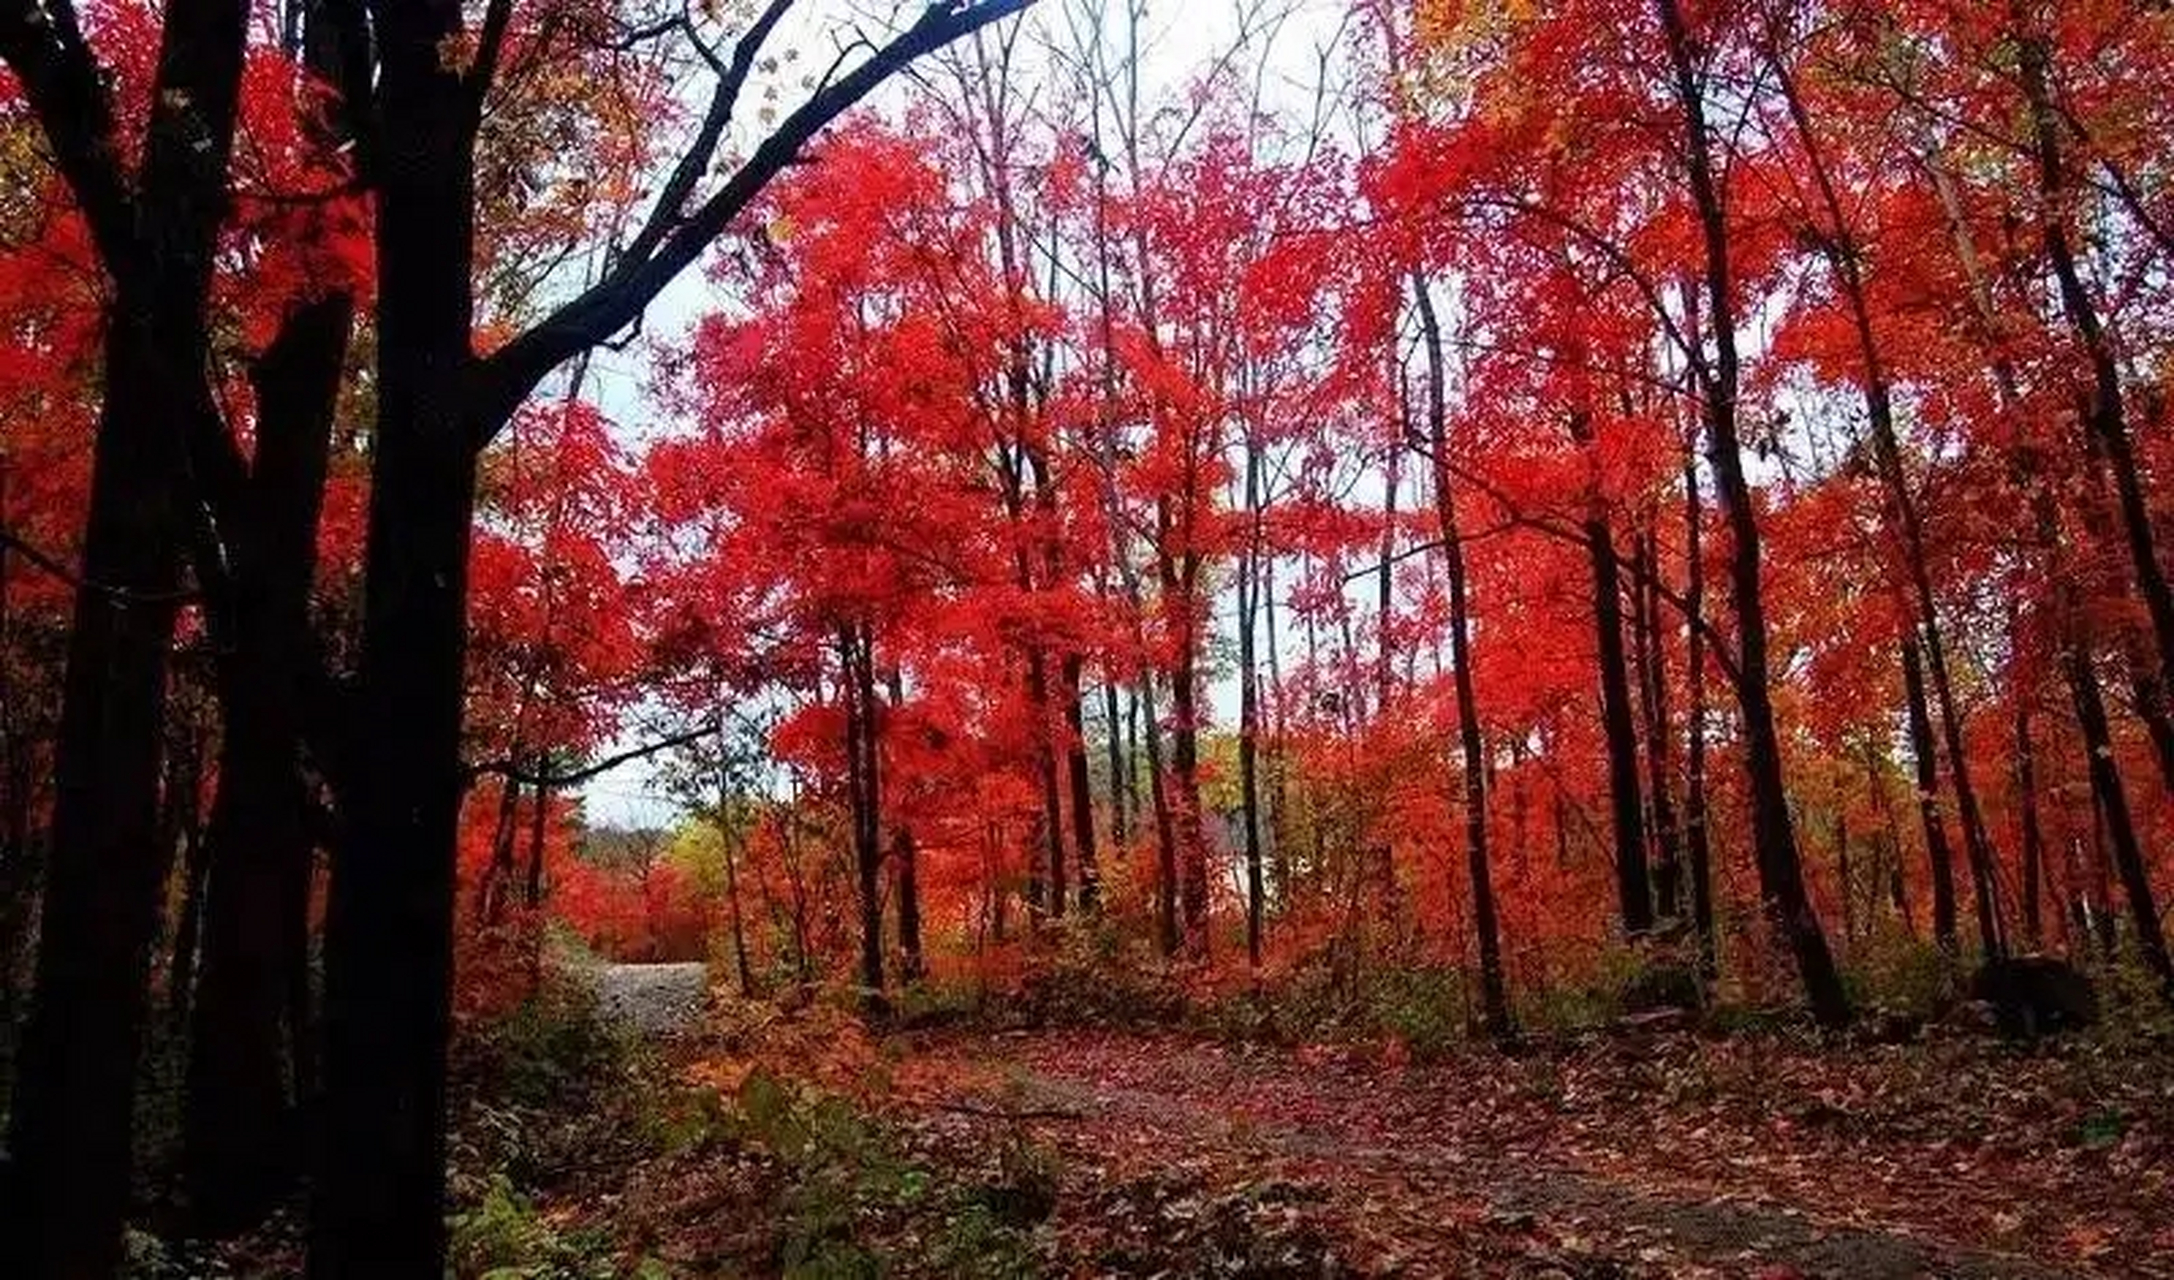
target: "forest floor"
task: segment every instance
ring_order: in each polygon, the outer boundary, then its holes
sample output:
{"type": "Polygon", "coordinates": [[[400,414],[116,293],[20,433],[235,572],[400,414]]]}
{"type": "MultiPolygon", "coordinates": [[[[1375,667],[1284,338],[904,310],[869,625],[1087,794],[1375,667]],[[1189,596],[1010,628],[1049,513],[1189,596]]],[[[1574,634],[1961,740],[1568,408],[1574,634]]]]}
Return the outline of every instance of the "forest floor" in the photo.
{"type": "Polygon", "coordinates": [[[1515,1059],[1480,1052],[1425,1067],[1384,1063],[1376,1055],[1231,1046],[1178,1037],[1082,1033],[1033,1033],[949,1039],[906,1060],[896,1096],[932,1134],[964,1136],[991,1126],[1028,1131],[1056,1154],[1052,1230],[1082,1273],[1652,1276],[2000,1277],[2174,1275],[2174,1081],[2099,1074],[2096,1063],[2057,1053],[2025,1055],[1981,1042],[1822,1050],[1769,1040],[1704,1041],[1684,1034],[1620,1037],[1515,1059]]]}
{"type": "Polygon", "coordinates": [[[1152,1277],[1503,1276],[1537,1280],[1713,1277],[2174,1277],[2174,1076],[2165,1048],[2079,1037],[2026,1049],[1939,1027],[1906,1044],[1834,1043],[1775,1029],[1715,1037],[1648,1024],[1541,1042],[1511,1057],[1475,1045],[1423,1064],[1373,1046],[1260,1046],[1154,1031],[949,1029],[878,1038],[849,1013],[821,1002],[793,1011],[719,998],[695,1014],[691,968],[610,978],[603,1003],[652,1031],[686,1019],[673,1070],[698,1093],[727,1100],[735,1138],[643,1167],[610,1199],[653,1257],[704,1275],[725,1259],[795,1274],[793,1259],[843,1239],[874,1269],[798,1269],[799,1274],[1135,1276],[1152,1277]]]}

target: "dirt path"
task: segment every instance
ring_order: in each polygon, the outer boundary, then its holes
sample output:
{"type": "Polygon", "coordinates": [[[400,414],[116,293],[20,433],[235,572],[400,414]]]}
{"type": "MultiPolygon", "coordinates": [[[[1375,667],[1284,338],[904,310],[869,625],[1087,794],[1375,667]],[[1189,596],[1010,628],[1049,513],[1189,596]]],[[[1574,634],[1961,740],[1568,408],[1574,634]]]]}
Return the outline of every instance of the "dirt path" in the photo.
{"type": "Polygon", "coordinates": [[[643,964],[603,964],[590,971],[597,995],[599,1011],[608,1018],[620,1020],[647,1036],[667,1036],[696,1028],[705,1008],[706,966],[698,962],[643,964]]]}
{"type": "MultiPolygon", "coordinates": [[[[1182,1039],[1056,1033],[961,1040],[910,1060],[902,1090],[933,1126],[1027,1134],[1058,1156],[1057,1232],[1074,1232],[1078,1274],[1656,1276],[1842,1277],[1887,1280],[1924,1276],[2024,1280],[2051,1276],[2174,1276],[2161,1199],[2128,1198],[2140,1179],[2051,1152],[2028,1164],[1979,1149],[1967,1133],[1917,1131],[1871,1106],[1853,1117],[1848,1100],[1880,1081],[1844,1078],[1806,1098],[1791,1098],[1791,1062],[1726,1086],[1644,1102],[1654,1083],[1631,1078],[1618,1096],[1603,1086],[1628,1074],[1620,1067],[1712,1053],[1693,1043],[1613,1061],[1517,1062],[1487,1056],[1427,1069],[1387,1067],[1360,1058],[1243,1051],[1182,1039]],[[1201,1236],[1203,1248],[1128,1251],[1127,1235],[1151,1242],[1201,1236]]],[[[2166,1193],[2162,1167],[2143,1170],[2153,1198],[2166,1193]]],[[[1988,1124],[1998,1127],[2000,1099],[1987,1098],[1988,1124]]]]}

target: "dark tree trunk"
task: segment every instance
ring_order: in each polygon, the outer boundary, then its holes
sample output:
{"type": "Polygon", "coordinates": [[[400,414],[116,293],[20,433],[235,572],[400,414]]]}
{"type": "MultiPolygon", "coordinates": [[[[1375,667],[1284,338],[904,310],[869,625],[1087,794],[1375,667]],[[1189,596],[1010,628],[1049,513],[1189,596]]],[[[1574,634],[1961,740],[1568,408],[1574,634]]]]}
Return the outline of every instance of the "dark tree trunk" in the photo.
{"type": "Polygon", "coordinates": [[[1684,835],[1694,928],[1697,939],[1702,973],[1709,982],[1719,974],[1705,778],[1706,740],[1704,574],[1702,543],[1703,510],[1693,446],[1687,443],[1683,467],[1686,498],[1687,736],[1684,821],[1684,835]]]}
{"type": "Polygon", "coordinates": [[[1957,910],[1952,870],[1952,859],[1940,806],[1932,728],[1926,703],[1921,662],[1915,638],[1905,637],[1902,647],[1904,682],[1917,795],[1929,863],[1933,905],[1933,933],[1939,949],[1951,956],[1958,954],[1957,910]]]}
{"type": "Polygon", "coordinates": [[[1671,731],[1667,697],[1666,647],[1660,620],[1659,561],[1655,542],[1650,533],[1638,540],[1635,552],[1640,568],[1634,601],[1633,635],[1636,639],[1634,666],[1639,676],[1639,701],[1646,748],[1647,785],[1653,819],[1656,859],[1654,865],[1655,910],[1659,919],[1673,920],[1681,913],[1681,849],[1669,759],[1671,731]]]}
{"type": "Polygon", "coordinates": [[[2085,644],[2071,635],[2060,657],[2074,704],[2093,791],[2114,867],[2128,900],[2139,954],[2169,1002],[2174,1002],[2174,974],[2137,831],[2119,771],[2100,686],[2085,644]]]}
{"type": "Polygon", "coordinates": [[[1676,0],[1656,0],[1685,131],[1687,177],[1703,236],[1705,289],[1716,353],[1710,366],[1698,355],[1709,437],[1709,454],[1731,533],[1730,579],[1737,624],[1737,692],[1744,737],[1757,863],[1763,897],[1770,920],[1795,957],[1810,1008],[1822,1026],[1847,1024],[1851,1011],[1822,928],[1806,892],[1786,791],[1779,733],[1773,712],[1762,587],[1760,534],[1737,431],[1738,363],[1726,217],[1711,166],[1703,97],[1690,36],[1676,0]]]}
{"type": "MultiPolygon", "coordinates": [[[[1259,552],[1258,508],[1260,485],[1259,449],[1248,439],[1244,469],[1245,498],[1250,534],[1239,561],[1237,582],[1240,701],[1238,756],[1247,895],[1247,945],[1249,964],[1257,971],[1261,961],[1265,901],[1265,881],[1261,826],[1259,816],[1260,793],[1258,767],[1259,706],[1254,627],[1258,606],[1259,580],[1254,568],[1259,552]]],[[[1386,651],[1386,612],[1383,621],[1386,651]]]]}
{"type": "Polygon", "coordinates": [[[1499,1041],[1514,1040],[1518,1031],[1509,1005],[1487,841],[1486,784],[1483,737],[1476,702],[1469,641],[1469,609],[1463,547],[1455,510],[1447,436],[1446,379],[1439,322],[1424,275],[1413,276],[1415,305],[1421,322],[1425,371],[1427,440],[1433,456],[1434,498],[1449,592],[1451,653],[1457,706],[1466,833],[1467,869],[1471,890],[1482,987],[1482,1021],[1487,1032],[1499,1041]]]}
{"type": "Polygon", "coordinates": [[[1028,907],[1034,916],[1063,913],[1065,859],[1059,772],[1050,731],[1047,661],[1039,643],[1031,644],[1026,657],[1027,694],[1035,725],[1034,763],[1041,806],[1035,829],[1035,855],[1030,861],[1027,888],[1028,907]]]}
{"type": "Polygon", "coordinates": [[[1064,704],[1067,770],[1075,861],[1079,879],[1077,898],[1081,911],[1092,913],[1100,906],[1099,866],[1095,844],[1094,806],[1088,743],[1085,736],[1084,683],[1084,657],[1076,651],[1065,654],[1060,667],[1060,681],[1064,704]]]}
{"type": "Polygon", "coordinates": [[[2022,665],[2019,661],[2011,665],[2016,761],[2015,781],[2022,848],[2022,913],[2026,944],[2033,952],[2043,946],[2042,887],[2044,876],[2044,839],[2038,808],[2038,786],[2031,720],[2031,691],[2015,681],[2022,665]]]}
{"type": "Polygon", "coordinates": [[[755,986],[747,948],[743,910],[738,879],[738,869],[740,837],[734,826],[731,809],[733,797],[728,768],[721,755],[718,771],[718,790],[714,820],[724,861],[728,914],[737,983],[742,997],[753,998],[755,986]]]}
{"type": "Polygon", "coordinates": [[[1632,713],[1628,666],[1624,649],[1620,567],[1608,524],[1604,518],[1588,517],[1583,528],[1592,570],[1598,656],[1608,768],[1619,914],[1626,935],[1635,938],[1652,931],[1654,911],[1648,870],[1638,763],[1637,735],[1632,713]]]}
{"type": "Polygon", "coordinates": [[[1126,795],[1126,777],[1127,761],[1122,734],[1123,730],[1118,690],[1114,667],[1106,667],[1104,673],[1103,696],[1104,714],[1108,737],[1106,749],[1109,778],[1108,787],[1113,848],[1121,858],[1129,837],[1126,795]]]}
{"type": "MultiPolygon", "coordinates": [[[[1949,674],[1937,600],[1928,566],[1921,516],[1904,467],[1888,377],[1875,334],[1861,271],[1861,255],[1811,122],[1783,58],[1770,60],[1808,160],[1830,227],[1825,237],[1829,264],[1849,306],[1863,375],[1865,400],[1877,466],[1919,630],[1924,674],[1929,677],[1962,828],[1983,955],[1993,959],[2005,953],[2005,936],[1998,899],[1997,858],[1970,773],[1962,719],[1949,674]]],[[[1920,767],[1920,790],[1937,795],[1937,770],[1920,767]]],[[[1930,740],[1921,748],[1930,756],[1930,740]]]]}
{"type": "Polygon", "coordinates": [[[92,138],[87,147],[54,144],[82,202],[114,286],[104,345],[104,398],[93,446],[91,485],[68,645],[35,987],[17,1058],[10,1122],[12,1201],[0,1269],[24,1278],[109,1276],[118,1269],[129,1188],[132,1108],[138,1047],[148,1001],[146,981],[173,849],[160,839],[158,798],[168,659],[175,629],[179,549],[192,526],[180,417],[204,410],[208,296],[216,234],[227,207],[227,177],[247,12],[231,0],[175,0],[166,11],[141,171],[132,185],[118,173],[99,69],[76,49],[53,52],[51,33],[0,17],[0,49],[17,68],[49,140],[92,138]],[[61,88],[27,70],[29,60],[62,59],[61,88]]]}
{"type": "Polygon", "coordinates": [[[178,444],[160,388],[173,373],[155,349],[164,336],[146,304],[124,291],[105,342],[108,397],[99,422],[82,564],[85,587],[78,589],[70,632],[34,993],[17,1060],[9,1146],[14,1159],[13,1276],[107,1276],[117,1268],[129,1182],[132,1098],[149,960],[172,849],[160,840],[158,799],[167,658],[173,634],[181,520],[178,444]]]}
{"type": "Polygon", "coordinates": [[[1177,826],[1180,880],[1179,889],[1186,942],[1196,952],[1206,952],[1208,895],[1207,856],[1199,787],[1198,641],[1193,590],[1194,554],[1189,549],[1177,555],[1161,556],[1166,609],[1173,613],[1178,641],[1171,669],[1172,779],[1178,791],[1172,808],[1177,826]]]}
{"type": "Polygon", "coordinates": [[[444,1269],[445,1065],[449,1027],[457,822],[464,783],[460,760],[468,568],[478,430],[465,402],[472,362],[473,141],[479,105],[449,48],[462,39],[462,7],[451,0],[380,9],[374,33],[380,54],[377,169],[377,393],[359,693],[371,713],[357,728],[353,769],[339,787],[346,841],[334,858],[326,930],[324,1139],[311,1213],[309,1265],[313,1280],[374,1276],[436,1276],[444,1269]]]}
{"type": "Polygon", "coordinates": [[[841,694],[845,701],[849,803],[860,918],[860,963],[864,1005],[873,1013],[885,1009],[880,792],[877,764],[872,639],[865,627],[856,624],[840,630],[841,694]]]}
{"type": "Polygon", "coordinates": [[[2046,36],[2030,28],[2021,4],[2011,0],[2009,11],[2014,24],[2020,79],[2030,117],[2041,200],[2041,238],[2057,282],[2064,313],[2084,349],[2091,372],[2091,400],[2085,423],[2114,480],[2133,572],[2149,618],[2158,650],[2160,692],[2174,692],[2174,596],[2157,556],[2153,523],[2128,424],[2115,342],[2105,329],[2083,277],[2070,236],[2072,185],[2061,146],[2062,128],[2049,84],[2050,50],[2046,36]]]}
{"type": "Polygon", "coordinates": [[[298,1056],[307,1027],[285,1023],[291,1005],[293,912],[307,910],[306,888],[298,904],[293,882],[307,883],[312,850],[300,756],[306,666],[310,660],[309,603],[333,412],[352,320],[352,302],[343,294],[313,304],[291,318],[256,370],[260,420],[245,538],[238,540],[232,572],[232,652],[221,665],[220,680],[225,722],[218,791],[212,809],[202,982],[194,1007],[184,1119],[184,1166],[195,1227],[216,1237],[237,1233],[261,1222],[301,1171],[286,1066],[298,1056]]]}
{"type": "MultiPolygon", "coordinates": [[[[521,866],[521,904],[532,911],[540,907],[545,893],[545,852],[552,790],[543,781],[548,774],[549,756],[539,753],[531,758],[535,782],[529,795],[526,857],[518,859],[521,866]]],[[[518,804],[515,814],[510,820],[506,841],[508,864],[506,885],[502,894],[510,901],[512,895],[518,820],[518,804]]]]}

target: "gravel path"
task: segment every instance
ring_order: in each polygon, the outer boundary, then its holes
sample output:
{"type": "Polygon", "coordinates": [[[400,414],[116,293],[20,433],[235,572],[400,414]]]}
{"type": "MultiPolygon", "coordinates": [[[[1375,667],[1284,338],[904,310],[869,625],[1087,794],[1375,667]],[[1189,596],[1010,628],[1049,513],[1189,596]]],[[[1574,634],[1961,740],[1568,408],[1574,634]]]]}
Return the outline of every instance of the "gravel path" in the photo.
{"type": "Polygon", "coordinates": [[[666,1036],[692,1030],[705,1008],[707,966],[696,962],[657,964],[605,964],[593,970],[600,1011],[608,1018],[619,1020],[645,1035],[666,1036]]]}

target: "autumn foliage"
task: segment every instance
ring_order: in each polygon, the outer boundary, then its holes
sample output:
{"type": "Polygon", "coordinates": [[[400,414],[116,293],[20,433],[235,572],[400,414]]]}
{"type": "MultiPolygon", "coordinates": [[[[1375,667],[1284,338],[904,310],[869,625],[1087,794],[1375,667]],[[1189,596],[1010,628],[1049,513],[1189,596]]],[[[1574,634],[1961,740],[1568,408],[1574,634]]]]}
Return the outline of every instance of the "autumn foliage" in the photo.
{"type": "MultiPolygon", "coordinates": [[[[1426,977],[1447,1020],[1506,1040],[1598,991],[1796,1009],[1836,1027],[1913,983],[1953,997],[1969,964],[2044,952],[2174,999],[2163,913],[2174,850],[2174,592],[2166,578],[2174,18],[2128,2],[1837,5],[1786,0],[1427,0],[1349,5],[1292,92],[1270,29],[1242,29],[1172,90],[1143,83],[1138,23],[1001,23],[1018,4],[937,5],[859,70],[808,68],[768,44],[788,4],[726,15],[577,2],[303,19],[219,4],[0,4],[0,962],[9,1024],[33,984],[115,1012],[102,1097],[123,1101],[147,1002],[239,1058],[195,1068],[265,1116],[303,1105],[322,1022],[345,1134],[367,1136],[370,1105],[436,1107],[445,1027],[517,1003],[567,940],[617,961],[706,960],[749,994],[832,983],[880,1013],[902,994],[1018,989],[1089,953],[1083,973],[1203,996],[1284,989],[1361,1005],[1376,984],[1426,977]],[[381,1099],[358,1047],[392,1027],[406,1056],[381,1099]],[[607,787],[645,791],[649,831],[599,821],[607,787]],[[743,87],[763,133],[728,131],[743,87]],[[860,104],[908,62],[911,91],[860,104]]],[[[124,1105],[92,1137],[115,1216],[130,1139],[124,1105]]],[[[80,1048],[50,1014],[26,1033],[47,1080],[80,1048]]],[[[443,1249],[429,1212],[408,1205],[417,1258],[443,1249]]]]}

